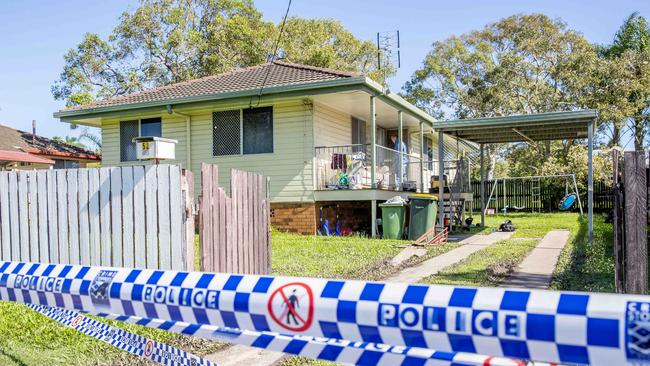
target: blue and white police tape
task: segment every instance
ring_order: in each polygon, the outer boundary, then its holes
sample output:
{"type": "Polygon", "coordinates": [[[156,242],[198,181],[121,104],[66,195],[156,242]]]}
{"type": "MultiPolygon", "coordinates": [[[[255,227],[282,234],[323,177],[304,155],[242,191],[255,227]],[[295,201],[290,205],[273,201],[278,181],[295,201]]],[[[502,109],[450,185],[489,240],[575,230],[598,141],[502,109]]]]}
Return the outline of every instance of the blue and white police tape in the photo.
{"type": "Polygon", "coordinates": [[[28,304],[27,306],[40,313],[56,321],[65,326],[68,326],[76,330],[115,347],[137,356],[163,365],[176,366],[197,366],[201,365],[210,366],[216,366],[216,364],[176,348],[129,332],[89,318],[74,311],[33,304],[28,304]]]}
{"type": "Polygon", "coordinates": [[[318,337],[295,335],[291,336],[269,332],[264,332],[217,327],[209,325],[202,325],[129,316],[123,316],[107,314],[97,314],[102,317],[137,324],[145,327],[161,329],[180,334],[189,334],[193,336],[291,354],[299,356],[336,362],[341,364],[360,365],[399,365],[406,366],[415,365],[494,366],[520,366],[524,365],[545,366],[550,364],[528,362],[508,358],[487,356],[460,352],[441,352],[433,350],[420,348],[392,346],[365,342],[353,342],[345,340],[318,337]]]}
{"type": "Polygon", "coordinates": [[[529,359],[537,361],[602,365],[617,365],[642,362],[650,359],[648,334],[650,313],[650,297],[639,296],[443,286],[262,276],[166,271],[10,262],[0,262],[0,295],[3,300],[44,304],[89,312],[119,314],[225,327],[294,334],[433,349],[446,352],[463,352],[529,359]]]}

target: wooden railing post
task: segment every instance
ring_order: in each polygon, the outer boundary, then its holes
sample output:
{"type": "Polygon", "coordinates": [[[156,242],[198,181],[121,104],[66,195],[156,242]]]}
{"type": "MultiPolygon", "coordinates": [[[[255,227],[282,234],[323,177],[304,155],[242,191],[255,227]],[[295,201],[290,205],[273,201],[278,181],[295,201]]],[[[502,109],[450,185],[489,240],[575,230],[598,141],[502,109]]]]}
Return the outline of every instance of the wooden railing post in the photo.
{"type": "Polygon", "coordinates": [[[647,189],[645,156],[643,151],[624,152],[625,164],[624,181],[625,197],[625,212],[624,216],[625,228],[625,293],[646,294],[648,289],[647,229],[647,189]]]}

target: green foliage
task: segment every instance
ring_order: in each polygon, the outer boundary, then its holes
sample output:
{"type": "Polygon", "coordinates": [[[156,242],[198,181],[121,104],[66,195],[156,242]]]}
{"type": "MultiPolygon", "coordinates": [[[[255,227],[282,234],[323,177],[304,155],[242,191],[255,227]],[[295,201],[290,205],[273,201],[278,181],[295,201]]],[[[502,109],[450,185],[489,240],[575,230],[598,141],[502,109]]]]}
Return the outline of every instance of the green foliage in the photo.
{"type": "MultiPolygon", "coordinates": [[[[363,41],[358,39],[342,25],[339,21],[331,19],[305,19],[297,17],[292,17],[286,20],[285,32],[281,46],[281,57],[291,62],[346,71],[360,72],[369,76],[376,80],[381,80],[377,66],[377,46],[371,41],[363,41]]],[[[394,74],[395,69],[392,65],[388,65],[388,75],[394,74]]]]}
{"type": "MultiPolygon", "coordinates": [[[[51,89],[56,100],[65,100],[68,106],[83,105],[97,99],[113,97],[167,84],[225,72],[238,68],[260,64],[270,59],[279,30],[272,22],[266,22],[251,0],[141,0],[139,7],[130,12],[124,12],[109,37],[105,39],[88,32],[79,45],[65,53],[63,71],[51,89]]],[[[372,42],[359,40],[339,22],[331,19],[304,19],[294,17],[287,19],[280,45],[280,55],[290,61],[316,66],[361,72],[377,77],[375,59],[376,49],[372,42]]],[[[394,71],[389,65],[389,74],[394,71]]]]}
{"type": "Polygon", "coordinates": [[[617,32],[611,45],[599,48],[601,59],[599,71],[599,83],[594,99],[601,111],[601,120],[608,122],[601,126],[601,131],[610,135],[611,139],[611,145],[620,145],[621,131],[628,125],[633,132],[636,151],[643,149],[650,119],[648,104],[650,100],[650,27],[646,19],[637,13],[633,13],[626,19],[621,27],[617,32]]]}

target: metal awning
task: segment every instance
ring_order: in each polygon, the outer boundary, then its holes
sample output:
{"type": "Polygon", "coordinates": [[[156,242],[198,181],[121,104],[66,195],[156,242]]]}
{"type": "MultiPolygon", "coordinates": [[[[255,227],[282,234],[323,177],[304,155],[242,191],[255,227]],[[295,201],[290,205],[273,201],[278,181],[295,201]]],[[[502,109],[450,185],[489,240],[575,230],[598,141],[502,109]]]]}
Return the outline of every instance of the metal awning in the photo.
{"type": "Polygon", "coordinates": [[[462,139],[480,144],[541,141],[575,139],[587,138],[587,125],[597,117],[597,112],[591,109],[575,111],[542,113],[527,115],[515,115],[499,117],[442,121],[434,124],[436,130],[462,139]]]}
{"type": "MultiPolygon", "coordinates": [[[[438,156],[445,156],[445,145],[443,136],[447,134],[466,141],[480,144],[481,187],[481,224],[485,225],[485,178],[483,149],[485,144],[499,143],[528,142],[587,138],[588,170],[587,194],[588,208],[588,239],[591,244],[593,237],[593,145],[594,122],[597,117],[596,110],[587,109],[585,110],[555,112],[521,115],[514,115],[499,117],[455,120],[436,122],[433,127],[438,133],[438,156]]],[[[442,208],[440,212],[445,212],[445,201],[441,189],[439,195],[439,204],[442,208]]],[[[439,187],[443,187],[443,175],[439,174],[439,187]]],[[[443,163],[439,160],[439,171],[443,171],[443,163]]],[[[444,215],[440,215],[441,222],[444,215]]]]}

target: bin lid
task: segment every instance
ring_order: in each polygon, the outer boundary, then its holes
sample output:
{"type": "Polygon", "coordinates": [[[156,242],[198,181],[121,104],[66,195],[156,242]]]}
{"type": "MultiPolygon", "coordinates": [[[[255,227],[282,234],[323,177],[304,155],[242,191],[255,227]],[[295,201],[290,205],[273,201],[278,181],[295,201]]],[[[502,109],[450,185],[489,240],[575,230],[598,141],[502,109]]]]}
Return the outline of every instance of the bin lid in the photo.
{"type": "Polygon", "coordinates": [[[420,193],[418,194],[412,194],[408,196],[410,200],[411,199],[430,200],[438,200],[438,199],[435,195],[420,193]]]}
{"type": "Polygon", "coordinates": [[[380,207],[402,207],[408,205],[405,203],[382,203],[377,205],[380,207]]]}

